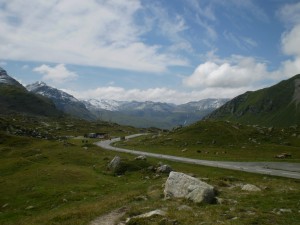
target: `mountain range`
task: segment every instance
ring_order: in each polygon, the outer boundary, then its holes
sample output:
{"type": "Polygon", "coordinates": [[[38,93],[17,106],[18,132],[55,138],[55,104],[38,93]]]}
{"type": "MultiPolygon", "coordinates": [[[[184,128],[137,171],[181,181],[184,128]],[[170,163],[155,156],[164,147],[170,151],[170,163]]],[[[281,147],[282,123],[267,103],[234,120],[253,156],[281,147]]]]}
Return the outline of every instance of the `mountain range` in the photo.
{"type": "Polygon", "coordinates": [[[206,99],[195,102],[191,102],[184,104],[178,105],[167,103],[154,102],[150,101],[142,102],[133,101],[129,102],[125,101],[99,100],[94,99],[84,100],[83,102],[90,111],[100,120],[111,121],[124,125],[130,125],[138,127],[156,127],[169,129],[170,128],[178,126],[188,125],[201,119],[206,115],[219,107],[230,99],[206,99]]]}
{"type": "Polygon", "coordinates": [[[4,69],[0,68],[0,81],[2,93],[0,101],[3,109],[2,113],[14,111],[21,112],[32,114],[52,115],[53,112],[56,115],[68,114],[72,116],[88,120],[101,120],[115,122],[124,125],[129,125],[137,127],[155,127],[168,129],[177,126],[188,125],[201,119],[206,115],[222,105],[230,99],[206,99],[195,102],[191,102],[184,104],[178,105],[167,103],[154,102],[148,101],[144,102],[130,101],[119,101],[99,99],[94,99],[80,100],[69,94],[61,90],[49,86],[43,82],[36,82],[25,87],[17,81],[8,75],[4,69]],[[37,103],[38,100],[44,103],[37,103]],[[25,109],[26,107],[31,109],[25,109]]]}

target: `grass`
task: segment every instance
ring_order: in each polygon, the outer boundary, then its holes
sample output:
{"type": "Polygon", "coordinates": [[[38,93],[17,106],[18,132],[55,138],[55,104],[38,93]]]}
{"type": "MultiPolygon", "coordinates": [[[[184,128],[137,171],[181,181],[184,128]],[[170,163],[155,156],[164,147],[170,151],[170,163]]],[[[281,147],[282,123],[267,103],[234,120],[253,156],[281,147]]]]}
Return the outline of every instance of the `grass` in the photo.
{"type": "MultiPolygon", "coordinates": [[[[117,176],[106,169],[107,164],[116,154],[91,145],[85,150],[80,140],[70,140],[70,145],[65,146],[63,142],[43,140],[25,137],[18,137],[1,134],[2,142],[0,149],[1,158],[0,163],[0,224],[19,224],[87,224],[95,218],[119,207],[126,206],[130,208],[125,217],[136,215],[159,208],[167,211],[167,220],[158,216],[147,220],[135,221],[135,224],[164,224],[175,220],[182,224],[196,224],[200,223],[215,224],[220,223],[233,224],[297,224],[300,218],[300,204],[298,200],[300,184],[297,180],[265,176],[213,168],[163,161],[163,163],[168,163],[174,170],[183,172],[201,178],[207,178],[209,183],[218,188],[219,196],[225,200],[223,205],[196,205],[185,200],[164,200],[162,195],[164,183],[168,175],[157,175],[140,167],[133,167],[122,176],[117,176]],[[261,187],[264,191],[257,193],[240,192],[239,184],[251,183],[261,187]],[[180,205],[188,205],[193,211],[177,211],[180,205]],[[278,213],[280,209],[291,209],[292,213],[278,213]],[[147,200],[140,200],[137,196],[146,196],[147,200]]],[[[118,153],[128,165],[136,164],[132,156],[118,153]]],[[[159,161],[148,158],[145,165],[156,165],[159,161]]]]}
{"type": "MultiPolygon", "coordinates": [[[[0,121],[0,196],[0,224],[11,225],[61,225],[71,225],[87,224],[94,219],[121,207],[126,206],[129,210],[123,219],[157,209],[164,209],[168,214],[164,217],[156,216],[149,219],[133,219],[130,224],[171,224],[176,221],[181,224],[297,224],[300,219],[300,204],[299,200],[300,188],[300,182],[296,180],[193,165],[167,161],[162,162],[170,165],[174,170],[186,173],[205,180],[217,189],[218,197],[223,198],[223,204],[195,204],[183,199],[176,199],[164,200],[163,195],[163,185],[167,178],[167,174],[158,174],[147,169],[150,165],[156,166],[160,161],[148,157],[147,161],[134,161],[135,156],[107,151],[92,144],[95,139],[88,139],[88,144],[75,137],[85,132],[97,130],[104,130],[116,136],[139,132],[135,128],[106,123],[90,123],[80,120],[71,119],[54,121],[43,118],[16,117],[14,118],[2,117],[0,121]],[[54,138],[47,140],[43,138],[35,138],[28,135],[11,135],[20,129],[35,130],[53,137],[74,136],[68,139],[54,138]],[[115,173],[107,170],[107,165],[115,155],[119,155],[123,161],[122,173],[115,173]],[[256,185],[263,191],[255,193],[241,191],[241,185],[248,183],[256,185]],[[183,205],[189,206],[191,210],[178,210],[183,205]]],[[[178,147],[178,154],[192,154],[192,149],[203,145],[204,149],[210,147],[212,152],[218,149],[223,150],[232,143],[237,147],[232,150],[227,149],[228,153],[222,159],[233,159],[234,150],[240,150],[236,157],[240,154],[241,159],[254,158],[247,149],[256,145],[248,141],[249,135],[266,146],[267,154],[260,159],[266,159],[274,153],[270,146],[283,147],[286,152],[298,146],[298,139],[290,139],[291,135],[299,130],[294,129],[283,131],[274,129],[271,136],[266,132],[267,128],[245,127],[235,124],[222,123],[218,124],[208,123],[175,130],[171,132],[153,136],[141,137],[127,143],[135,148],[143,146],[155,150],[175,154],[174,147],[181,145],[188,145],[178,147]],[[211,133],[226,127],[227,131],[215,138],[215,144],[211,143],[211,133]],[[290,146],[279,144],[290,140],[290,146]],[[267,136],[260,136],[262,130],[267,136]],[[246,142],[246,148],[240,148],[246,142]],[[195,144],[200,140],[203,144],[195,144]],[[180,151],[184,148],[188,149],[184,152],[180,151]],[[278,140],[279,134],[282,140],[278,140]]],[[[297,161],[296,149],[291,160],[297,161]]]]}
{"type": "Polygon", "coordinates": [[[283,129],[254,126],[247,126],[235,123],[217,121],[202,121],[187,127],[178,129],[168,132],[144,136],[138,138],[116,143],[117,146],[131,149],[185,157],[199,159],[231,161],[277,161],[300,162],[300,132],[299,128],[292,127],[283,129]],[[275,156],[285,152],[292,154],[292,158],[280,159],[275,158],[275,156]]]}

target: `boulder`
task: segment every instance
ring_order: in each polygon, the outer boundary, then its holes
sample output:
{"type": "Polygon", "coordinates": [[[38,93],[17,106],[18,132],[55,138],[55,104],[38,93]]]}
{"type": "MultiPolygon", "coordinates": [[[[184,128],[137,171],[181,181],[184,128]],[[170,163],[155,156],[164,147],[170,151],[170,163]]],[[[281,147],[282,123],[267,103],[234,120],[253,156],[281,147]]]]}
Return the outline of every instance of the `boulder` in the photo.
{"type": "Polygon", "coordinates": [[[108,165],[108,169],[114,171],[118,169],[120,167],[121,163],[121,158],[119,156],[115,156],[108,165]]]}
{"type": "Polygon", "coordinates": [[[156,170],[156,172],[161,173],[169,173],[173,170],[172,169],[169,165],[163,165],[159,166],[156,170]]]}
{"type": "Polygon", "coordinates": [[[183,173],[177,172],[171,172],[165,184],[164,194],[165,196],[166,197],[185,198],[190,200],[196,203],[203,203],[201,202],[209,203],[213,203],[215,200],[215,194],[214,187],[196,178],[190,176],[183,173]]]}
{"type": "Polygon", "coordinates": [[[247,185],[243,185],[242,188],[243,191],[247,191],[254,192],[261,191],[261,189],[254,185],[250,184],[245,184],[247,185]]]}

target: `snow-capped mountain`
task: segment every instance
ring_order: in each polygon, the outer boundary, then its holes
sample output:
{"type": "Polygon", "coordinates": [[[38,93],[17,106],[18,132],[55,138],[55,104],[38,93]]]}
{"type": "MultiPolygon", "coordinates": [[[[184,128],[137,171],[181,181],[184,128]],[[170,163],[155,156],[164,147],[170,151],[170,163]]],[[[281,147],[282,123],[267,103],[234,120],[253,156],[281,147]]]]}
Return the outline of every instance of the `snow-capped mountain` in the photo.
{"type": "Polygon", "coordinates": [[[45,83],[40,81],[26,86],[27,90],[33,93],[41,95],[51,99],[54,103],[56,107],[64,112],[80,118],[87,119],[94,119],[94,117],[90,111],[88,110],[84,104],[73,96],[65,92],[55,88],[49,86],[45,83]]]}
{"type": "Polygon", "coordinates": [[[34,93],[39,94],[52,99],[52,100],[55,99],[65,102],[80,102],[80,101],[71,95],[58,89],[48,86],[46,83],[39,81],[32,84],[26,86],[27,90],[34,93]]]}
{"type": "Polygon", "coordinates": [[[82,101],[85,105],[87,109],[91,110],[95,110],[100,109],[111,111],[118,111],[120,106],[121,106],[123,102],[113,100],[101,99],[100,100],[94,99],[87,99],[89,100],[84,100],[82,101]]]}
{"type": "Polygon", "coordinates": [[[112,121],[120,124],[129,125],[140,127],[144,127],[155,126],[161,128],[171,128],[180,125],[187,125],[199,120],[222,105],[230,99],[206,99],[195,102],[191,102],[184,104],[178,105],[166,103],[147,101],[143,102],[133,101],[128,102],[124,101],[103,100],[90,99],[83,101],[87,109],[88,109],[99,119],[108,121],[112,121]]]}
{"type": "Polygon", "coordinates": [[[93,110],[97,110],[120,111],[142,111],[149,110],[159,112],[179,112],[177,111],[185,112],[194,111],[209,110],[213,110],[218,108],[230,100],[228,99],[214,99],[205,99],[198,101],[189,102],[185,104],[175,105],[176,104],[147,101],[143,102],[133,101],[120,101],[101,99],[100,100],[94,99],[90,99],[82,101],[88,109],[93,110]]]}
{"type": "Polygon", "coordinates": [[[219,99],[212,98],[208,98],[210,99],[205,99],[198,101],[189,102],[185,104],[178,105],[177,108],[179,110],[189,111],[193,110],[197,111],[208,110],[214,110],[220,107],[230,100],[231,99],[223,98],[217,98],[219,99]]]}
{"type": "Polygon", "coordinates": [[[17,86],[21,88],[24,88],[20,83],[8,75],[6,71],[2,68],[0,66],[0,84],[12,85],[17,86]]]}

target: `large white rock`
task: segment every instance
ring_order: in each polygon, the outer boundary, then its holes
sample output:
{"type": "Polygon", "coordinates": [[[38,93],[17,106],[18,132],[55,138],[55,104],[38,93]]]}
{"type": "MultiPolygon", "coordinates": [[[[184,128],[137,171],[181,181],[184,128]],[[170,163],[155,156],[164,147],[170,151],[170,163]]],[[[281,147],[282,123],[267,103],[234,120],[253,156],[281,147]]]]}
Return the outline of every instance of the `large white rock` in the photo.
{"type": "Polygon", "coordinates": [[[190,176],[183,173],[177,172],[171,172],[165,184],[164,194],[165,196],[166,197],[185,198],[190,200],[196,203],[206,202],[207,203],[212,203],[215,199],[215,194],[214,187],[204,182],[203,182],[196,178],[190,176]]]}

